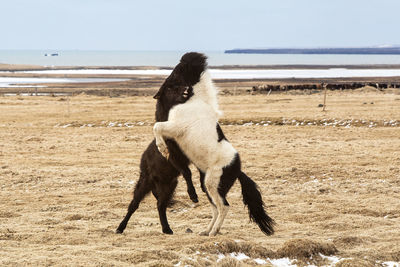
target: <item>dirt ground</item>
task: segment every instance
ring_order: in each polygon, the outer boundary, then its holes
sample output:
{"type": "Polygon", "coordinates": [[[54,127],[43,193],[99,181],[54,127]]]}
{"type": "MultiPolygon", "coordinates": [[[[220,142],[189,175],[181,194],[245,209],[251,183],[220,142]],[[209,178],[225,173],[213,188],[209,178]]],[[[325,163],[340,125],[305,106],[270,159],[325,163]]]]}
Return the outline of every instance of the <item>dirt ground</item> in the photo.
{"type": "Polygon", "coordinates": [[[249,219],[242,202],[239,183],[235,183],[227,197],[231,207],[218,237],[206,237],[197,235],[207,226],[211,217],[211,207],[200,188],[198,173],[192,167],[194,184],[201,200],[198,205],[192,204],[187,194],[185,181],[180,177],[173,204],[166,213],[175,235],[162,235],[154,198],[151,194],[143,201],[122,235],[115,234],[115,230],[125,214],[135,183],[138,179],[140,156],[152,139],[155,99],[143,96],[113,98],[82,95],[71,97],[46,97],[24,96],[0,97],[0,265],[83,266],[243,266],[280,264],[284,262],[301,265],[372,266],[400,262],[400,97],[396,90],[390,93],[358,92],[328,92],[326,112],[321,112],[322,94],[306,95],[259,95],[221,96],[220,101],[224,113],[222,129],[227,137],[240,153],[244,171],[259,184],[269,215],[277,221],[276,234],[267,238],[249,219]]]}

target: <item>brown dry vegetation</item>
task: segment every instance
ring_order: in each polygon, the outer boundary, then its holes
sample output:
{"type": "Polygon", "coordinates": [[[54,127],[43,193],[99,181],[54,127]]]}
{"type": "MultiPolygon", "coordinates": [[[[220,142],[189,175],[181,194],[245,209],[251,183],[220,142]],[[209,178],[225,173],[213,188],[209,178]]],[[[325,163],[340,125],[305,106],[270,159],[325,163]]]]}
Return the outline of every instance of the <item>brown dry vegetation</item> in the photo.
{"type": "Polygon", "coordinates": [[[255,265],[254,259],[278,258],[287,257],[298,260],[298,264],[329,264],[319,254],[348,258],[340,262],[338,266],[371,266],[383,261],[400,261],[400,126],[374,127],[359,125],[349,127],[273,125],[228,125],[250,122],[290,120],[311,121],[326,119],[335,120],[400,120],[400,96],[393,94],[355,92],[351,93],[335,92],[328,95],[327,112],[321,112],[322,95],[222,96],[220,100],[224,113],[222,129],[241,155],[244,171],[260,185],[268,213],[277,221],[276,235],[265,237],[254,224],[249,223],[247,212],[241,203],[240,185],[236,182],[228,196],[231,208],[220,234],[215,237],[204,237],[197,234],[205,228],[211,217],[210,205],[200,189],[197,172],[193,169],[193,179],[200,198],[199,205],[193,206],[186,193],[186,185],[181,177],[175,196],[175,203],[167,212],[174,236],[161,234],[155,200],[151,195],[146,198],[132,218],[124,234],[118,236],[114,231],[123,217],[130,199],[134,183],[138,179],[140,155],[152,139],[152,128],[155,101],[150,97],[136,97],[114,98],[81,95],[68,98],[52,97],[0,97],[0,265],[16,265],[133,266],[169,266],[180,263],[196,266],[214,265],[227,266],[255,265]],[[228,256],[232,252],[241,252],[252,258],[240,262],[228,256]],[[216,263],[220,252],[228,257],[216,263]],[[124,128],[126,122],[136,125],[124,128]],[[189,227],[194,233],[185,233],[189,227]]]}

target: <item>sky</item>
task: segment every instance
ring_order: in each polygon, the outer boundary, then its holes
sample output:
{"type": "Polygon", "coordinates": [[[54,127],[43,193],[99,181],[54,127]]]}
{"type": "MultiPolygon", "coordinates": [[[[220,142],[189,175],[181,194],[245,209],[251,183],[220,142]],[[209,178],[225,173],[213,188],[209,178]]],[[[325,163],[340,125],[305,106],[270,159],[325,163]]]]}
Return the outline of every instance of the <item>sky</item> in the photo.
{"type": "Polygon", "coordinates": [[[0,49],[110,50],[130,50],[161,51],[168,50],[177,51],[184,50],[217,51],[235,48],[309,47],[329,47],[370,46],[392,44],[400,45],[400,0],[221,0],[202,0],[198,1],[178,0],[1,0],[0,9],[0,22],[2,30],[0,36],[0,49]]]}

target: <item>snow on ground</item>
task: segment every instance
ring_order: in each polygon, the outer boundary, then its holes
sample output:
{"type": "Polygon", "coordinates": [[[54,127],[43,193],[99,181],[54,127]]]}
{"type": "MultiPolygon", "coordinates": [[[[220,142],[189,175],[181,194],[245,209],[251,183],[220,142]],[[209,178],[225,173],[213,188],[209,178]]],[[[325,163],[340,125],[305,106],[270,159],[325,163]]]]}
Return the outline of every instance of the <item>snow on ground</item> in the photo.
{"type": "MultiPolygon", "coordinates": [[[[253,79],[276,78],[327,78],[350,77],[383,77],[400,76],[400,69],[357,69],[335,68],[328,69],[236,69],[232,70],[226,69],[210,69],[211,76],[215,79],[253,79]]],[[[94,74],[135,75],[169,75],[172,70],[160,69],[143,70],[101,69],[81,69],[79,70],[54,70],[32,71],[24,71],[24,73],[41,74],[94,74]]]]}
{"type": "MultiPolygon", "coordinates": [[[[234,252],[227,255],[221,253],[217,255],[217,263],[226,258],[233,258],[240,261],[245,260],[250,260],[256,264],[261,265],[269,264],[275,267],[294,267],[299,266],[296,264],[296,260],[287,258],[272,259],[268,258],[263,259],[259,258],[253,259],[246,255],[247,254],[234,252]]],[[[321,258],[327,260],[328,264],[323,266],[336,266],[340,262],[347,259],[352,259],[350,258],[341,258],[337,256],[326,256],[322,254],[319,254],[321,258]]],[[[400,262],[386,261],[388,262],[381,262],[381,264],[378,261],[377,264],[387,267],[400,267],[400,262]]],[[[316,267],[314,264],[310,264],[306,267],[316,267]]],[[[180,266],[179,264],[174,266],[180,266]]]]}
{"type": "Polygon", "coordinates": [[[400,267],[400,263],[398,262],[389,261],[381,263],[384,265],[382,266],[389,267],[400,267]]]}
{"type": "MultiPolygon", "coordinates": [[[[342,127],[346,128],[357,127],[366,127],[371,128],[378,127],[400,127],[400,121],[394,120],[373,121],[360,119],[358,120],[338,120],[334,119],[330,120],[325,119],[319,120],[312,120],[300,121],[293,119],[287,119],[283,118],[282,120],[271,121],[247,122],[242,121],[230,122],[220,122],[221,125],[233,126],[234,125],[240,125],[245,127],[254,126],[258,126],[263,127],[273,125],[289,125],[298,127],[301,126],[312,126],[335,127],[342,127]]],[[[88,127],[126,127],[131,128],[135,126],[152,126],[155,122],[145,120],[147,121],[118,122],[118,121],[113,122],[111,121],[103,121],[99,123],[90,123],[86,124],[84,123],[66,124],[62,125],[58,124],[53,127],[67,128],[68,127],[79,127],[83,128],[88,127]]]]}
{"type": "Polygon", "coordinates": [[[101,82],[120,81],[124,81],[127,79],[97,78],[42,78],[38,78],[18,77],[0,77],[0,87],[25,87],[23,88],[32,87],[46,87],[44,86],[40,86],[32,85],[31,84],[54,83],[74,83],[97,82],[101,82]],[[26,84],[30,84],[30,85],[26,85],[26,84]]]}
{"type": "MultiPolygon", "coordinates": [[[[218,254],[217,262],[219,262],[223,259],[227,258],[228,257],[233,258],[240,261],[245,260],[250,260],[259,265],[262,265],[269,264],[275,267],[297,267],[296,260],[295,260],[287,258],[271,259],[267,258],[263,259],[260,258],[252,259],[250,257],[243,253],[238,253],[234,252],[227,255],[221,254],[223,253],[218,254]]],[[[348,258],[342,258],[335,256],[327,256],[320,254],[321,258],[325,259],[330,263],[326,266],[334,266],[341,261],[346,259],[348,258]]],[[[385,262],[384,265],[390,267],[399,267],[398,263],[394,262],[385,262]]],[[[316,265],[309,264],[308,267],[313,267],[316,265]]]]}
{"type": "Polygon", "coordinates": [[[0,77],[0,87],[38,87],[40,86],[24,85],[21,84],[25,84],[46,83],[61,83],[68,82],[68,79],[56,78],[58,79],[52,78],[35,78],[15,77],[0,77]]]}

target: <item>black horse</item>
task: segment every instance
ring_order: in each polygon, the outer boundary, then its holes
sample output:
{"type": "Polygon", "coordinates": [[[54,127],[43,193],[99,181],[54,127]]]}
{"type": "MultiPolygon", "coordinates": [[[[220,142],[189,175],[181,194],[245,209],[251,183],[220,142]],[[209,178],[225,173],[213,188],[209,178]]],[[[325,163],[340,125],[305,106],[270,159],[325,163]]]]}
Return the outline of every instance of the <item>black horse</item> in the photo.
{"type": "MultiPolygon", "coordinates": [[[[177,185],[177,177],[182,174],[187,184],[187,190],[190,197],[193,202],[198,202],[198,197],[192,183],[191,172],[188,166],[191,163],[178,146],[174,140],[166,140],[169,152],[169,158],[167,159],[161,155],[157,148],[155,140],[152,141],[142,155],[140,166],[140,176],[133,193],[133,199],[129,205],[127,214],[118,227],[115,233],[123,233],[130,218],[146,195],[151,191],[157,200],[157,206],[163,233],[169,234],[173,234],[167,220],[166,209],[172,197],[177,185]]],[[[189,86],[183,86],[179,92],[175,87],[174,90],[170,90],[171,86],[175,84],[174,77],[182,77],[173,73],[177,71],[185,71],[188,73],[196,72],[196,66],[191,66],[187,64],[179,64],[172,73],[166,80],[161,87],[163,92],[169,92],[162,97],[158,94],[153,97],[157,99],[156,112],[156,121],[167,121],[169,110],[175,105],[186,102],[193,94],[193,89],[189,86]]],[[[202,189],[204,190],[203,182],[204,180],[204,174],[200,172],[200,179],[202,182],[202,189]]],[[[187,80],[184,84],[191,84],[187,80]]]]}

